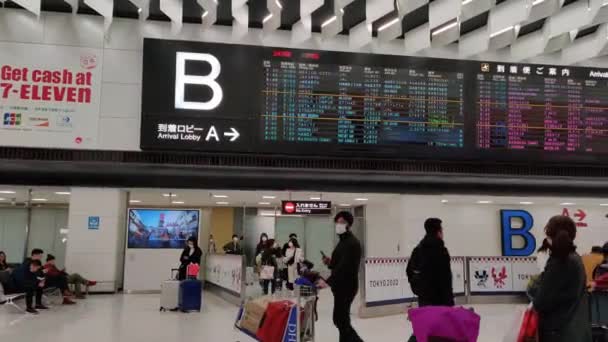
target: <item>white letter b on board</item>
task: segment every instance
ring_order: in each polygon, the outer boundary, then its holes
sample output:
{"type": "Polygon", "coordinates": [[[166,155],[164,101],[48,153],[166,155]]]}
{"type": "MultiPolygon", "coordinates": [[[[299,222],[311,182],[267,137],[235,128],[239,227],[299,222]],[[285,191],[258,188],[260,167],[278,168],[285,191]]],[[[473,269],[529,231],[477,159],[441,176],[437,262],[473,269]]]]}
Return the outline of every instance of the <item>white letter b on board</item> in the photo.
{"type": "Polygon", "coordinates": [[[220,73],[221,67],[219,60],[214,56],[210,54],[198,53],[176,52],[176,70],[175,93],[175,108],[197,110],[211,110],[219,106],[223,98],[223,90],[216,80],[220,73]],[[185,84],[190,84],[203,85],[209,87],[212,91],[212,96],[210,100],[205,102],[189,102],[185,101],[185,84]],[[187,60],[205,61],[212,67],[208,76],[186,75],[185,68],[187,60]]]}

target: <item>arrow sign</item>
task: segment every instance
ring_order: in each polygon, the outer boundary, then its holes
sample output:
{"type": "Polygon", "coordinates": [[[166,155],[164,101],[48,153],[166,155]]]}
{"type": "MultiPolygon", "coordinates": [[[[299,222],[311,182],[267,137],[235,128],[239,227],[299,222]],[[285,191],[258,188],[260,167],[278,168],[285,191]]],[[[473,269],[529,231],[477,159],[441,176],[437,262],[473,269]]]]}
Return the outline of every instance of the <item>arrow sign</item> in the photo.
{"type": "Polygon", "coordinates": [[[589,225],[583,220],[585,219],[587,215],[586,212],[581,209],[578,209],[576,213],[575,212],[574,217],[578,218],[578,222],[576,222],[576,226],[579,227],[586,227],[589,225]]]}
{"type": "Polygon", "coordinates": [[[232,142],[236,141],[240,136],[239,132],[234,128],[232,127],[230,128],[231,132],[224,132],[224,136],[229,137],[230,137],[230,140],[228,141],[232,142]]]}
{"type": "Polygon", "coordinates": [[[577,217],[579,222],[581,222],[585,219],[587,215],[586,214],[583,210],[579,209],[578,209],[576,213],[575,212],[574,217],[577,217]]]}

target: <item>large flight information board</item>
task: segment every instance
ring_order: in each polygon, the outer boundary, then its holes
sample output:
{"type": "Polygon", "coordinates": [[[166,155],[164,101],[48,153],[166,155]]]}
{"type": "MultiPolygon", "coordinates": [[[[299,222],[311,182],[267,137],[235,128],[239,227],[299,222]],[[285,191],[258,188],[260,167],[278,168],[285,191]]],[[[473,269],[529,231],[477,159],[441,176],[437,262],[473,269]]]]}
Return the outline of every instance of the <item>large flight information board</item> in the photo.
{"type": "Polygon", "coordinates": [[[600,78],[602,74],[580,68],[493,64],[486,63],[477,75],[476,84],[476,95],[477,133],[476,146],[481,149],[536,150],[551,152],[594,153],[608,153],[608,82],[600,78]]]}
{"type": "Polygon", "coordinates": [[[440,72],[422,69],[356,65],[321,64],[313,62],[303,62],[268,59],[264,62],[264,86],[262,93],[264,107],[261,112],[262,136],[264,141],[273,142],[325,143],[332,144],[409,144],[445,147],[464,147],[463,72],[440,72]]]}
{"type": "Polygon", "coordinates": [[[608,150],[608,71],[595,68],[438,59],[388,55],[295,49],[212,43],[145,39],[143,64],[141,148],[145,150],[174,150],[327,156],[431,159],[436,160],[554,161],[603,163],[608,150]]]}

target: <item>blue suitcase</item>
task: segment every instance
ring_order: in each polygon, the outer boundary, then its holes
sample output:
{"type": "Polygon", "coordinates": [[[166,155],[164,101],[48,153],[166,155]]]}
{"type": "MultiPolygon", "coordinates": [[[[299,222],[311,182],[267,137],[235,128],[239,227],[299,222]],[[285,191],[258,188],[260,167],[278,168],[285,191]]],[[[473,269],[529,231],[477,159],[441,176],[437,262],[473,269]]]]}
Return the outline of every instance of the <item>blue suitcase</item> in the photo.
{"type": "Polygon", "coordinates": [[[199,313],[201,309],[202,297],[202,282],[199,280],[185,280],[180,283],[179,296],[179,310],[184,311],[182,312],[199,311],[199,313]]]}

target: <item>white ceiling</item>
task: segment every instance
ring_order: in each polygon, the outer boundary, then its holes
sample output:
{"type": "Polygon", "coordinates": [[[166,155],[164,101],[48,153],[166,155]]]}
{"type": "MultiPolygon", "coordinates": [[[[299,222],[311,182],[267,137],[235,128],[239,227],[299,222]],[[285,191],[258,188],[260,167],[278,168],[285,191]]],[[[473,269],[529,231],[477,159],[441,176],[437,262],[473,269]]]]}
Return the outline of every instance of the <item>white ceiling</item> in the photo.
{"type": "MultiPolygon", "coordinates": [[[[399,194],[361,193],[353,193],[286,191],[253,191],[219,190],[173,189],[140,189],[134,188],[125,190],[130,192],[131,206],[198,207],[239,207],[243,206],[268,208],[279,207],[282,200],[323,200],[330,201],[336,206],[349,207],[367,204],[380,204],[395,200],[400,196],[399,194]],[[164,196],[171,193],[172,197],[164,196]]],[[[598,198],[559,196],[550,197],[528,196],[456,195],[436,195],[438,201],[444,201],[446,205],[462,205],[466,204],[493,205],[564,205],[608,206],[608,198],[598,198]]],[[[31,189],[31,201],[32,205],[41,204],[68,205],[70,198],[70,187],[36,187],[5,185],[0,185],[0,205],[8,205],[12,203],[25,203],[28,199],[28,193],[31,189]]]]}
{"type": "Polygon", "coordinates": [[[243,206],[272,208],[280,205],[282,200],[305,200],[318,199],[330,201],[335,205],[347,207],[372,203],[381,203],[397,196],[396,194],[364,194],[350,193],[308,192],[266,191],[208,190],[162,189],[130,189],[131,205],[150,206],[225,206],[236,207],[243,206]],[[173,197],[163,196],[169,194],[175,195],[173,197]]]}
{"type": "Polygon", "coordinates": [[[69,197],[70,187],[35,187],[6,185],[0,185],[0,205],[15,203],[24,203],[28,201],[28,194],[31,188],[31,204],[69,204],[70,195],[69,197]]]}

